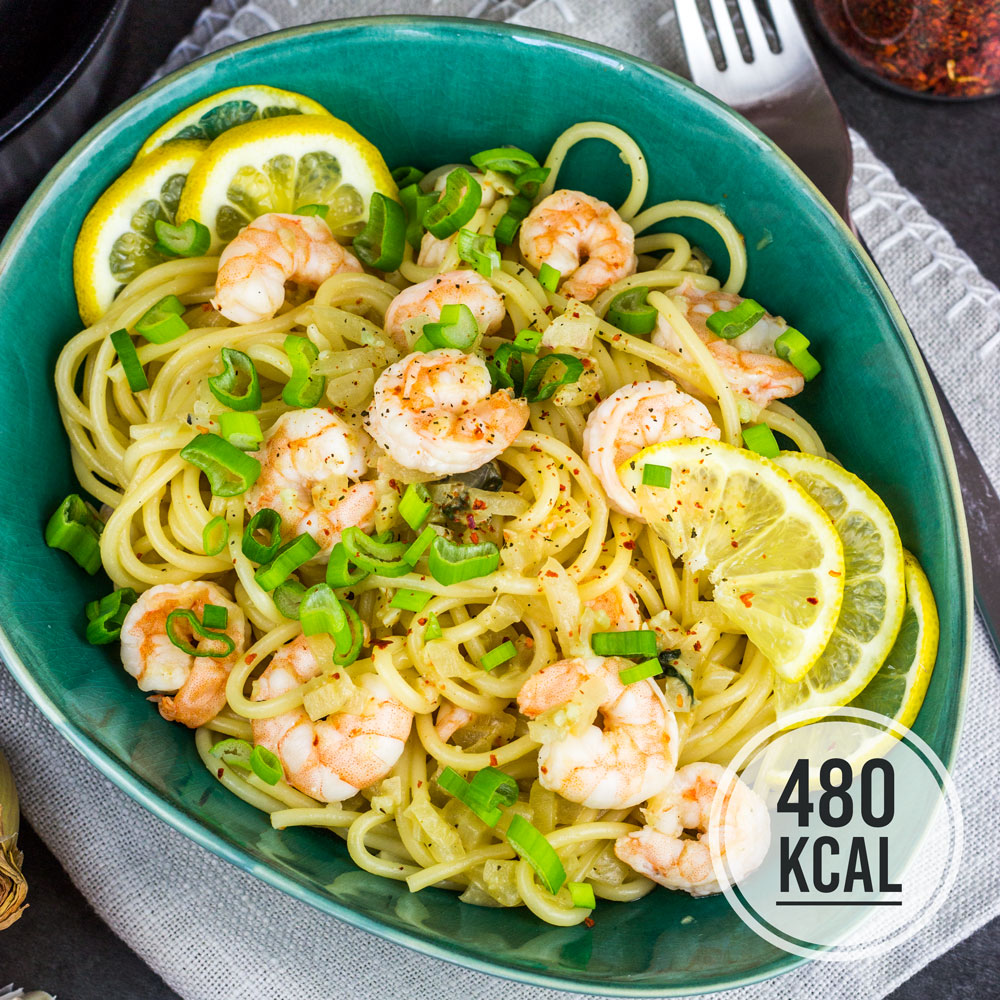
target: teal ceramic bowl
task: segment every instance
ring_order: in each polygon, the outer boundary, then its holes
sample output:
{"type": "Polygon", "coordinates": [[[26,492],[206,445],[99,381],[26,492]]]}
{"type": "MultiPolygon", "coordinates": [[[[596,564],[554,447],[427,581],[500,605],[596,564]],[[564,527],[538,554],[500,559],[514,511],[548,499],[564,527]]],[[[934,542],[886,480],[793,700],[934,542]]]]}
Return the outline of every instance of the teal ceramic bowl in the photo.
{"type": "MultiPolygon", "coordinates": [[[[651,199],[689,198],[724,205],[749,245],[748,292],[809,333],[825,368],[795,405],[820,429],[831,450],[881,494],[897,518],[905,545],[920,556],[943,611],[939,660],[916,730],[947,763],[953,758],[962,708],[970,615],[967,544],[953,460],[936,403],[906,324],[868,257],[808,181],[758,132],[708,96],[668,73],[612,51],[553,35],[481,22],[408,18],[363,20],[311,26],[251,41],[201,60],[137,96],[88,133],[55,168],[21,214],[0,254],[3,434],[0,440],[0,501],[4,526],[0,595],[4,659],[33,700],[78,750],[137,801],[210,851],[333,916],[412,948],[475,969],[542,985],[621,996],[675,996],[736,986],[779,974],[800,963],[746,929],[721,897],[696,900],[660,889],[635,904],[600,904],[594,929],[541,926],[527,911],[468,907],[443,890],[418,894],[355,869],[339,839],[312,829],[273,832],[265,816],[230,795],[201,767],[190,733],[162,720],[120,667],[115,648],[92,648],[83,640],[82,605],[107,590],[107,580],[87,578],[42,541],[45,518],[76,484],[51,385],[56,354],[79,325],[70,275],[75,236],[90,204],[129,163],[145,136],[180,109],[220,89],[254,81],[307,93],[350,122],[381,148],[389,164],[459,162],[478,149],[509,141],[541,153],[569,123],[602,119],[631,131],[646,152],[652,173],[651,199]]],[[[574,152],[560,181],[615,202],[626,190],[626,173],[612,150],[591,140],[574,152]]],[[[694,223],[681,228],[724,264],[724,249],[710,233],[694,223]]]]}

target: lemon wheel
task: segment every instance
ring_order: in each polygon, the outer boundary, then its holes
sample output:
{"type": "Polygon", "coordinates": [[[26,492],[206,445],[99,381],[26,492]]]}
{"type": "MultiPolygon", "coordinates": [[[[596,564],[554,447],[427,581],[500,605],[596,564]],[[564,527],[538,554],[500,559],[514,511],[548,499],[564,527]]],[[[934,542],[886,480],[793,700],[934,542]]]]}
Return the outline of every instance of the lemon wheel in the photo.
{"type": "Polygon", "coordinates": [[[918,714],[934,669],[939,639],[939,619],[932,591],[926,576],[915,557],[905,551],[905,576],[906,602],[898,635],[882,666],[868,684],[850,703],[851,707],[866,709],[891,718],[906,727],[911,726],[918,714]]]}
{"type": "Polygon", "coordinates": [[[147,269],[167,259],[155,249],[156,239],[154,225],[157,219],[173,223],[188,174],[210,144],[203,140],[178,140],[135,163],[106,190],[86,216],[74,249],[73,270],[75,288],[81,317],[86,325],[95,323],[108,308],[121,288],[147,269]]]}
{"type": "Polygon", "coordinates": [[[212,140],[232,128],[255,120],[305,114],[327,114],[326,109],[317,102],[301,94],[270,87],[257,85],[227,89],[206,98],[181,111],[149,136],[138,151],[137,160],[168,142],[187,139],[212,140]]]}
{"type": "MultiPolygon", "coordinates": [[[[695,571],[707,571],[714,599],[737,628],[743,630],[786,682],[799,681],[822,653],[837,622],[844,591],[844,557],[841,542],[827,514],[784,470],[756,453],[708,439],[684,439],[659,443],[642,451],[618,470],[623,483],[635,496],[643,518],[667,544],[674,558],[680,558],[695,571]],[[644,485],[644,469],[649,465],[671,469],[669,486],[644,485]]],[[[665,472],[648,475],[648,481],[665,481],[665,472]]]]}
{"type": "Polygon", "coordinates": [[[788,472],[828,514],[842,541],[845,557],[844,597],[838,622],[824,651],[805,677],[795,685],[777,681],[775,690],[779,712],[845,705],[869,683],[886,658],[900,628],[906,602],[905,595],[903,549],[895,523],[881,499],[860,479],[827,458],[785,451],[774,461],[788,472]]]}
{"type": "Polygon", "coordinates": [[[300,115],[251,122],[231,129],[214,141],[190,174],[177,212],[180,222],[192,217],[209,227],[213,239],[212,250],[216,252],[252,220],[269,212],[291,212],[303,205],[321,204],[329,208],[325,219],[336,236],[350,236],[365,224],[372,193],[378,192],[395,199],[398,190],[378,149],[346,123],[329,115],[300,115]]]}

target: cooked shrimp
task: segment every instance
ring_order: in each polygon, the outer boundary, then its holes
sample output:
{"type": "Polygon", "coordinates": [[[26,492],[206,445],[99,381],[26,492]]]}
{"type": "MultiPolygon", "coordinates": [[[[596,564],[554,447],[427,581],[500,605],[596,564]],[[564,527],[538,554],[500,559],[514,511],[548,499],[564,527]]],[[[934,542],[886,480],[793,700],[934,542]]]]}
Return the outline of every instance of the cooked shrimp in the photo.
{"type": "Polygon", "coordinates": [[[620,581],[613,587],[594,598],[585,602],[586,606],[597,612],[604,614],[608,619],[610,629],[614,631],[640,630],[644,622],[638,598],[633,590],[620,581]]]}
{"type": "Polygon", "coordinates": [[[451,304],[466,304],[477,319],[480,332],[485,335],[496,331],[503,322],[506,312],[503,299],[487,280],[473,270],[455,270],[438,275],[405,289],[393,298],[385,314],[384,329],[398,347],[408,350],[407,328],[420,322],[438,322],[443,306],[451,304]]]}
{"type": "Polygon", "coordinates": [[[358,260],[334,238],[325,221],[317,216],[300,216],[278,213],[269,213],[255,219],[236,236],[221,253],[216,284],[216,296],[211,302],[225,317],[237,323],[251,323],[272,318],[285,300],[285,282],[292,281],[314,288],[336,273],[344,271],[359,272],[363,270],[358,260]]]}
{"type": "Polygon", "coordinates": [[[283,414],[270,429],[256,455],[262,466],[261,476],[246,494],[246,508],[252,514],[263,508],[272,508],[281,515],[283,529],[289,536],[308,532],[320,545],[325,559],[345,528],[354,525],[368,531],[372,527],[377,498],[374,482],[358,482],[367,469],[364,434],[354,430],[338,417],[324,408],[294,410],[283,414]]]}
{"type": "Polygon", "coordinates": [[[583,436],[583,455],[603,486],[612,506],[623,514],[639,519],[640,513],[634,497],[622,484],[617,469],[642,449],[656,443],[677,438],[706,437],[718,440],[721,433],[704,404],[680,390],[673,381],[646,381],[623,386],[601,402],[588,416],[583,436]]]}
{"type": "Polygon", "coordinates": [[[449,701],[444,701],[438,711],[435,720],[435,730],[440,739],[447,743],[458,730],[466,726],[477,718],[477,714],[467,709],[461,707],[449,701]]]}
{"type": "MultiPolygon", "coordinates": [[[[746,332],[730,340],[721,339],[707,328],[706,321],[715,312],[732,310],[744,300],[739,296],[719,291],[703,291],[686,281],[670,294],[685,315],[697,335],[707,346],[731,389],[749,399],[759,408],[766,407],[771,401],[796,395],[804,388],[804,377],[792,364],[776,356],[775,341],[787,328],[786,321],[767,313],[746,332]]],[[[675,353],[681,352],[681,344],[676,333],[665,318],[660,314],[652,338],[655,345],[675,353]]]]}
{"type": "MultiPolygon", "coordinates": [[[[341,802],[384,778],[399,758],[410,732],[413,713],[393,698],[385,684],[376,674],[366,673],[355,679],[364,701],[357,711],[342,710],[314,723],[302,708],[271,718],[253,720],[253,741],[272,751],[281,760],[287,783],[322,802],[341,802]]],[[[300,636],[277,652],[258,680],[254,700],[274,698],[303,684],[320,674],[321,667],[304,636],[300,636]]]]}
{"type": "MultiPolygon", "coordinates": [[[[157,585],[144,592],[128,611],[121,628],[121,652],[124,669],[137,679],[140,690],[164,693],[158,698],[160,715],[195,729],[213,719],[226,703],[225,686],[232,665],[244,651],[246,628],[244,613],[224,589],[206,580],[157,585]],[[183,609],[191,610],[200,622],[207,604],[224,607],[228,613],[228,621],[224,631],[234,643],[234,649],[226,656],[193,655],[174,644],[167,634],[166,623],[170,612],[183,609]]],[[[175,634],[184,638],[195,650],[220,651],[219,641],[195,636],[189,624],[182,620],[174,624],[175,634]]]]}
{"type": "Polygon", "coordinates": [[[730,884],[741,881],[762,864],[770,844],[770,823],[766,806],[756,793],[736,777],[722,782],[726,771],[721,765],[700,762],[686,765],[677,771],[668,789],[643,810],[647,824],[642,830],[620,837],[615,844],[615,855],[638,872],[669,888],[683,890],[696,897],[720,892],[722,888],[714,870],[708,833],[713,804],[721,781],[727,790],[721,806],[720,856],[725,860],[730,884]],[[697,832],[697,839],[684,839],[684,831],[697,832]]]}
{"type": "Polygon", "coordinates": [[[373,397],[366,416],[367,429],[374,439],[398,463],[410,469],[445,475],[476,470],[503,452],[526,426],[530,409],[524,400],[513,398],[508,389],[491,393],[491,379],[484,360],[454,349],[414,353],[385,369],[375,383],[373,397]]]}
{"type": "Polygon", "coordinates": [[[520,228],[520,251],[530,265],[538,269],[545,263],[559,271],[563,279],[561,290],[565,295],[586,302],[615,282],[636,272],[638,262],[634,250],[634,232],[610,205],[583,193],[564,189],[554,192],[534,207],[520,228]]]}
{"type": "Polygon", "coordinates": [[[518,707],[530,719],[582,700],[596,702],[604,727],[592,724],[576,735],[569,724],[572,710],[567,711],[567,733],[543,743],[538,756],[540,784],[573,802],[595,809],[628,808],[662,792],[668,785],[676,767],[679,740],[676,721],[657,685],[649,678],[625,686],[618,673],[633,664],[619,657],[582,656],[553,663],[529,678],[518,693],[518,707]]]}

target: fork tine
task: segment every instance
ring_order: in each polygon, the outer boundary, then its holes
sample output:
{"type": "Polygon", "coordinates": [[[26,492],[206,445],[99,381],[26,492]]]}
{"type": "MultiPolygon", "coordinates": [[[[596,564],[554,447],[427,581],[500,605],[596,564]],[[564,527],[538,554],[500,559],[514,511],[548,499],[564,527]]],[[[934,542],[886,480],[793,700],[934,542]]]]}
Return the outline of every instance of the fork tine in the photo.
{"type": "Polygon", "coordinates": [[[780,42],[782,51],[791,48],[809,46],[800,22],[790,0],[768,0],[771,18],[780,42]]]}
{"type": "Polygon", "coordinates": [[[719,43],[728,69],[745,62],[736,32],[725,0],[709,0],[710,6],[718,35],[719,43]]]}
{"type": "Polygon", "coordinates": [[[761,20],[760,13],[754,0],[735,0],[755,61],[765,58],[771,53],[761,20]]]}
{"type": "Polygon", "coordinates": [[[720,74],[706,34],[696,0],[673,0],[683,47],[688,60],[692,77],[699,86],[709,90],[713,89],[710,80],[718,78],[720,74]]]}

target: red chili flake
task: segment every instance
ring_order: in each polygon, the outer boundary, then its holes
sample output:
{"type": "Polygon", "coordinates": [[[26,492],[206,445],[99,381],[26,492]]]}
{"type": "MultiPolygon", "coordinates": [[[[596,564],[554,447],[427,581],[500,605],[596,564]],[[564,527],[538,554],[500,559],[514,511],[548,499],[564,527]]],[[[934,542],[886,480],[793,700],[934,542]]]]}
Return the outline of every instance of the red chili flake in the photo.
{"type": "Polygon", "coordinates": [[[470,532],[470,538],[473,543],[478,544],[479,540],[479,536],[477,531],[474,530],[470,532]]]}
{"type": "Polygon", "coordinates": [[[819,602],[818,598],[811,597],[806,598],[807,602],[813,605],[817,605],[819,602]]]}
{"type": "Polygon", "coordinates": [[[549,577],[553,577],[553,578],[558,576],[558,573],[555,571],[546,571],[546,576],[549,577]]]}
{"type": "Polygon", "coordinates": [[[842,575],[841,572],[837,571],[828,571],[830,576],[833,577],[838,577],[842,575]]]}
{"type": "Polygon", "coordinates": [[[417,781],[417,786],[418,788],[422,787],[423,783],[422,779],[417,781]]]}
{"type": "Polygon", "coordinates": [[[1000,91],[1000,8],[995,4],[964,0],[865,0],[816,0],[814,8],[820,23],[835,44],[864,69],[892,85],[933,96],[956,97],[983,96],[1000,91]]]}
{"type": "Polygon", "coordinates": [[[386,648],[391,645],[391,641],[387,639],[377,639],[372,642],[372,646],[375,648],[380,649],[386,648]]]}
{"type": "Polygon", "coordinates": [[[546,767],[542,765],[539,769],[541,774],[547,774],[548,772],[546,767]]]}
{"type": "Polygon", "coordinates": [[[498,759],[495,754],[490,754],[489,760],[491,766],[496,767],[498,766],[498,759]]]}
{"type": "Polygon", "coordinates": [[[428,621],[429,620],[426,617],[418,619],[418,624],[422,626],[426,625],[428,621]]]}
{"type": "Polygon", "coordinates": [[[217,778],[222,779],[224,775],[224,770],[223,768],[219,768],[217,772],[217,778]]]}
{"type": "Polygon", "coordinates": [[[257,653],[250,653],[245,657],[245,661],[247,665],[251,665],[257,657],[257,653]]]}
{"type": "Polygon", "coordinates": [[[702,645],[700,641],[696,641],[693,646],[694,652],[700,652],[702,648],[702,645]]]}
{"type": "Polygon", "coordinates": [[[477,510],[481,510],[486,508],[486,502],[481,499],[476,499],[473,503],[473,509],[477,510]]]}
{"type": "Polygon", "coordinates": [[[731,541],[731,545],[734,549],[739,547],[739,543],[737,541],[733,540],[731,541]]]}
{"type": "Polygon", "coordinates": [[[622,543],[622,547],[626,550],[631,551],[635,549],[636,544],[634,540],[627,540],[622,543]]]}
{"type": "Polygon", "coordinates": [[[750,608],[752,607],[752,599],[754,596],[754,592],[746,592],[739,595],[739,600],[743,603],[745,607],[750,608]]]}
{"type": "Polygon", "coordinates": [[[595,920],[589,917],[584,919],[584,924],[586,927],[591,928],[595,925],[595,920]]]}

